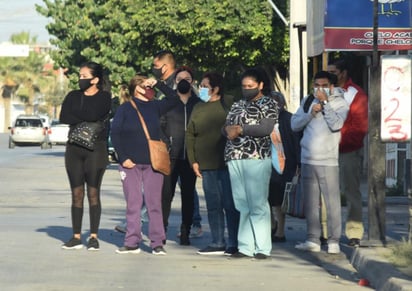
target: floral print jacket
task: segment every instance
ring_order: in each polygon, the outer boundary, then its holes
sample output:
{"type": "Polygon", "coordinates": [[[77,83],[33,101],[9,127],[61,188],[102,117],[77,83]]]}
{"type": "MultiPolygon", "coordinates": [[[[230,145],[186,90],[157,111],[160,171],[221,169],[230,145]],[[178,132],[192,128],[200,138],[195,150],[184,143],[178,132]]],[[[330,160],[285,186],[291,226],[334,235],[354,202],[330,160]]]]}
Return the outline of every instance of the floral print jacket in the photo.
{"type": "MultiPolygon", "coordinates": [[[[278,121],[278,111],[277,104],[271,97],[264,96],[257,100],[249,102],[244,100],[241,100],[233,104],[230,111],[227,116],[226,121],[226,125],[259,125],[260,121],[265,118],[272,118],[278,121]]],[[[269,134],[266,136],[261,137],[249,136],[241,136],[233,140],[227,140],[225,150],[225,161],[245,159],[265,159],[271,157],[271,142],[269,134]]]]}

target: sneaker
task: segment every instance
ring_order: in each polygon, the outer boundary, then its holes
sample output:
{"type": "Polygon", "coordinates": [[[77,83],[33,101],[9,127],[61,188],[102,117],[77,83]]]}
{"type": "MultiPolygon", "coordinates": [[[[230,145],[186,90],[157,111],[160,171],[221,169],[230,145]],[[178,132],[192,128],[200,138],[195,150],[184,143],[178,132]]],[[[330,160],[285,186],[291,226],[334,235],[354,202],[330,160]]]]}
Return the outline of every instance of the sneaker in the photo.
{"type": "Polygon", "coordinates": [[[98,251],[99,249],[99,243],[97,239],[98,238],[90,237],[88,241],[87,248],[87,250],[92,251],[98,251]]]}
{"type": "Polygon", "coordinates": [[[125,222],[121,224],[115,226],[115,230],[121,233],[126,233],[126,231],[127,223],[125,222]]]}
{"type": "Polygon", "coordinates": [[[239,252],[233,253],[235,254],[230,255],[230,258],[240,259],[243,258],[249,258],[249,256],[238,251],[239,252]]]}
{"type": "Polygon", "coordinates": [[[81,240],[74,237],[72,237],[69,241],[62,245],[62,249],[67,249],[65,250],[74,249],[82,249],[83,247],[81,240]]]}
{"type": "Polygon", "coordinates": [[[226,256],[230,256],[238,252],[238,248],[236,247],[229,247],[225,250],[224,255],[226,256]]]}
{"type": "Polygon", "coordinates": [[[192,228],[190,232],[189,238],[201,238],[203,236],[203,232],[201,226],[199,227],[200,226],[196,226],[192,227],[192,228]]]}
{"type": "Polygon", "coordinates": [[[166,255],[166,251],[164,250],[163,246],[158,246],[154,248],[153,247],[152,254],[157,255],[166,255]]]}
{"type": "Polygon", "coordinates": [[[254,256],[255,259],[260,260],[264,260],[268,258],[269,256],[262,253],[256,253],[254,256]]]}
{"type": "Polygon", "coordinates": [[[329,243],[328,246],[328,251],[326,251],[330,254],[339,254],[340,252],[340,248],[338,243],[329,243]]]}
{"type": "Polygon", "coordinates": [[[360,247],[360,239],[355,238],[351,238],[349,241],[348,245],[352,247],[356,247],[354,248],[360,247]]]}
{"type": "Polygon", "coordinates": [[[126,253],[135,254],[139,254],[141,250],[140,250],[139,246],[133,247],[124,246],[116,250],[116,253],[121,254],[128,254],[126,253]]]}
{"type": "Polygon", "coordinates": [[[207,247],[202,249],[197,252],[197,254],[204,255],[223,255],[225,251],[225,247],[215,247],[207,246],[207,247]]]}
{"type": "Polygon", "coordinates": [[[300,243],[296,245],[295,246],[296,249],[304,251],[316,252],[320,252],[321,248],[321,246],[320,245],[309,241],[305,241],[304,243],[300,243]]]}

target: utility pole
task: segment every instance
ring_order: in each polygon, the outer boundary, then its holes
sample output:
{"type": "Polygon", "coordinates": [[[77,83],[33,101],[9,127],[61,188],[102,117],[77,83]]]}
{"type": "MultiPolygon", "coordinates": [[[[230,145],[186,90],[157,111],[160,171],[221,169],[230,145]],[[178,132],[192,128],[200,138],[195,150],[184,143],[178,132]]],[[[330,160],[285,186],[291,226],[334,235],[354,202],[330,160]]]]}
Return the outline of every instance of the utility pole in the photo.
{"type": "Polygon", "coordinates": [[[368,140],[369,144],[368,159],[368,240],[367,244],[371,246],[377,246],[386,245],[385,201],[385,147],[380,138],[381,106],[380,93],[381,83],[381,69],[378,48],[378,0],[374,0],[373,9],[373,47],[372,62],[370,70],[369,111],[369,125],[368,140]]]}

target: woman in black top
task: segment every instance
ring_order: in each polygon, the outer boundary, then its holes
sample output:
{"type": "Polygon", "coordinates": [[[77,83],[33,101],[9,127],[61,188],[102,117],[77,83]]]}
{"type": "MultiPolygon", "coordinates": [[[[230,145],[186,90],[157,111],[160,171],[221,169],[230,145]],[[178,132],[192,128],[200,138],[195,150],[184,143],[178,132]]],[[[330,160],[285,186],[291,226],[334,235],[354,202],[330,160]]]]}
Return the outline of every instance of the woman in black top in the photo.
{"type": "MultiPolygon", "coordinates": [[[[75,144],[67,143],[65,155],[65,164],[70,184],[72,195],[71,215],[72,219],[73,237],[61,247],[64,249],[80,249],[83,247],[81,239],[81,232],[83,212],[83,204],[85,193],[85,183],[87,187],[87,195],[89,203],[90,227],[90,235],[87,246],[87,250],[99,250],[99,245],[97,237],[101,213],[100,191],[102,180],[107,164],[107,124],[105,128],[100,134],[96,143],[95,149],[92,151],[75,144]]],[[[76,124],[85,121],[94,121],[103,120],[108,116],[111,106],[111,97],[109,93],[102,90],[103,76],[103,69],[99,64],[92,62],[88,62],[80,66],[79,83],[80,90],[71,91],[65,98],[63,102],[60,117],[60,122],[70,125],[71,131],[76,124]]]]}

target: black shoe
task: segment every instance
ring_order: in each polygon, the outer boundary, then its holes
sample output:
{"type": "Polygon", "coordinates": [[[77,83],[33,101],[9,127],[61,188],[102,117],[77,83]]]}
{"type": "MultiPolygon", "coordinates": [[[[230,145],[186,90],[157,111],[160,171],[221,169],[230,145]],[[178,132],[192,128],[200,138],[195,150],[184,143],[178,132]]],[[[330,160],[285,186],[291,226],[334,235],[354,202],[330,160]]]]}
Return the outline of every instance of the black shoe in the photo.
{"type": "Polygon", "coordinates": [[[225,250],[224,255],[226,256],[230,256],[238,252],[238,248],[236,247],[229,247],[225,250]]]}
{"type": "Polygon", "coordinates": [[[88,241],[87,248],[87,250],[92,251],[98,251],[99,249],[99,243],[97,239],[98,238],[92,237],[90,237],[88,241]]]}
{"type": "Polygon", "coordinates": [[[355,238],[351,238],[349,241],[348,245],[352,247],[356,247],[354,248],[360,247],[360,239],[355,238]]]}
{"type": "Polygon", "coordinates": [[[190,245],[189,234],[190,230],[190,226],[189,228],[182,224],[180,228],[180,245],[190,245]]]}
{"type": "Polygon", "coordinates": [[[215,247],[207,246],[207,247],[198,251],[197,253],[201,255],[223,255],[225,251],[225,247],[215,247]]]}
{"type": "Polygon", "coordinates": [[[280,237],[276,236],[272,236],[272,243],[281,243],[286,242],[286,240],[285,236],[280,237]]]}
{"type": "Polygon", "coordinates": [[[190,241],[188,236],[187,235],[185,236],[181,235],[180,238],[180,245],[188,246],[190,245],[190,241]]]}
{"type": "Polygon", "coordinates": [[[321,236],[320,239],[321,246],[327,246],[328,244],[328,239],[321,236]]]}
{"type": "Polygon", "coordinates": [[[140,249],[138,244],[137,246],[133,247],[124,246],[116,250],[116,253],[121,254],[139,254],[141,250],[140,249]]]}
{"type": "Polygon", "coordinates": [[[258,253],[254,255],[254,258],[258,260],[263,260],[268,258],[269,256],[266,255],[261,253],[258,253]]]}
{"type": "Polygon", "coordinates": [[[81,240],[74,237],[72,237],[69,241],[62,245],[62,249],[70,250],[71,249],[82,249],[83,247],[81,240]]]}
{"type": "Polygon", "coordinates": [[[232,258],[238,259],[241,258],[249,258],[249,256],[247,256],[247,255],[240,252],[237,252],[233,254],[229,257],[232,258]]]}
{"type": "Polygon", "coordinates": [[[163,246],[158,246],[154,248],[153,247],[152,254],[155,255],[166,255],[166,251],[164,250],[163,246]]]}

